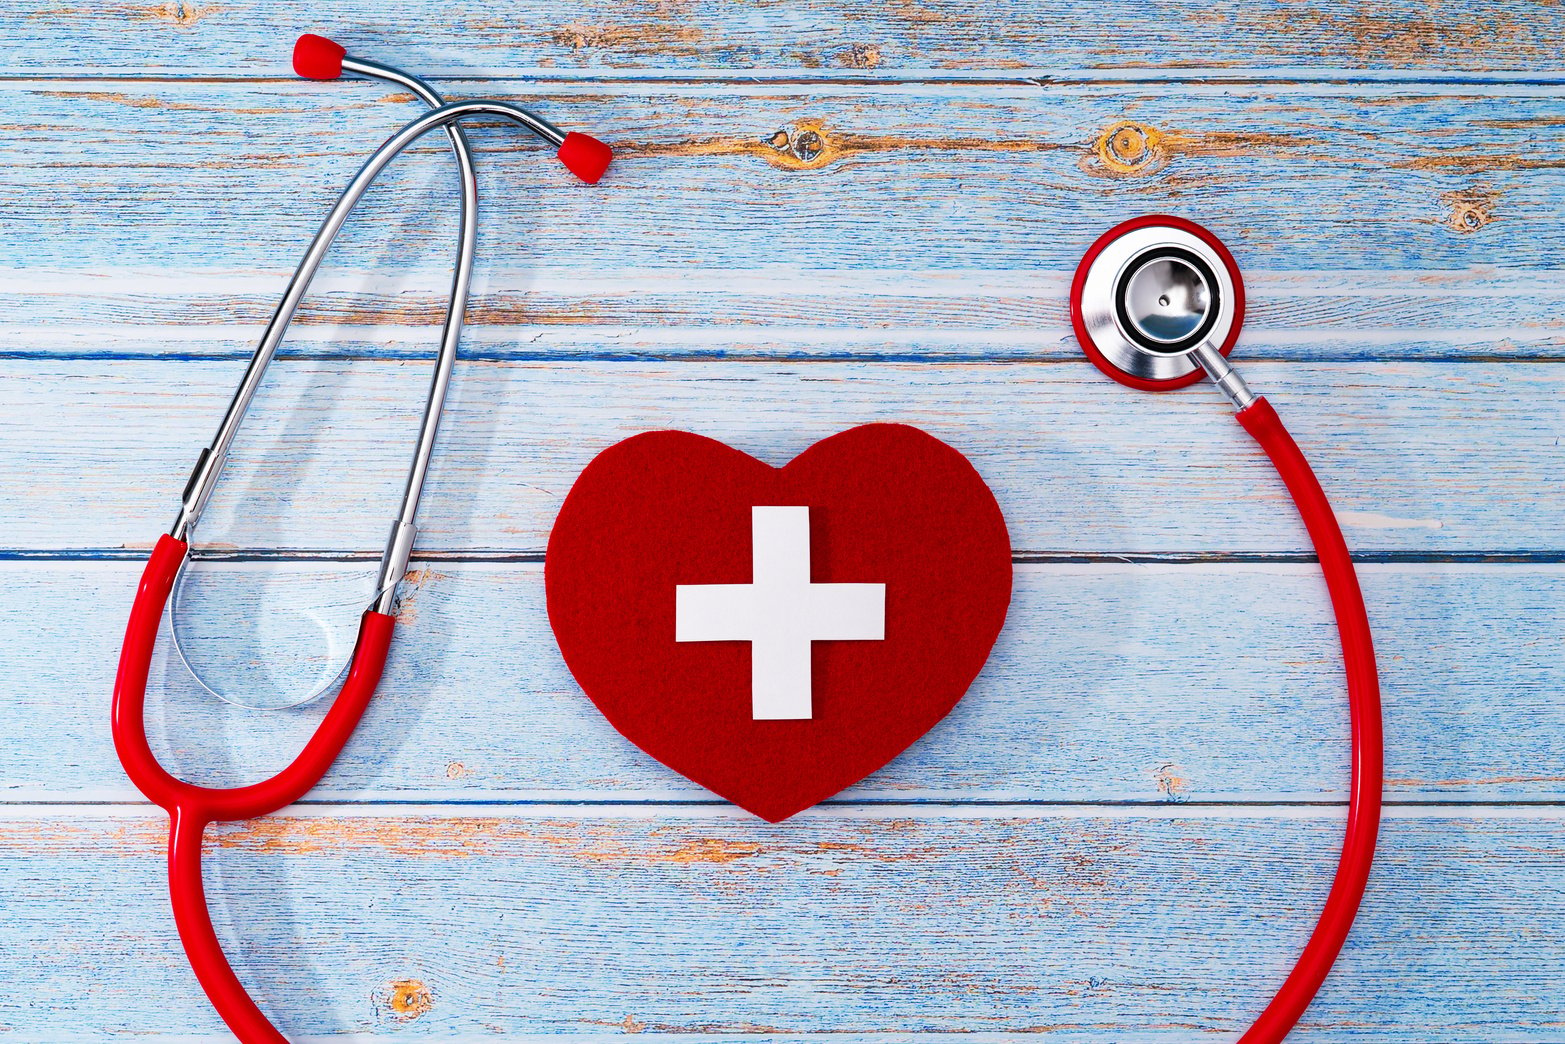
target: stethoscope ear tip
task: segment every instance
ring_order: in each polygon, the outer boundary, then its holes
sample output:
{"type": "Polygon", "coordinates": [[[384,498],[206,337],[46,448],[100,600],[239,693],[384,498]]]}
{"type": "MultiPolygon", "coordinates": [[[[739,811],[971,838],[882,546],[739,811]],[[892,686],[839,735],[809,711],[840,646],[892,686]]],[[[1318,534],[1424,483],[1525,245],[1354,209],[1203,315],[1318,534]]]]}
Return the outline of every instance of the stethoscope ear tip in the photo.
{"type": "Polygon", "coordinates": [[[339,78],[342,73],[342,63],[347,51],[343,46],[325,37],[307,33],[298,36],[293,53],[293,66],[297,75],[304,78],[318,80],[330,80],[339,78]]]}
{"type": "Polygon", "coordinates": [[[571,132],[566,135],[557,152],[557,157],[570,171],[587,184],[597,184],[612,161],[613,155],[610,147],[592,136],[577,132],[571,132]]]}

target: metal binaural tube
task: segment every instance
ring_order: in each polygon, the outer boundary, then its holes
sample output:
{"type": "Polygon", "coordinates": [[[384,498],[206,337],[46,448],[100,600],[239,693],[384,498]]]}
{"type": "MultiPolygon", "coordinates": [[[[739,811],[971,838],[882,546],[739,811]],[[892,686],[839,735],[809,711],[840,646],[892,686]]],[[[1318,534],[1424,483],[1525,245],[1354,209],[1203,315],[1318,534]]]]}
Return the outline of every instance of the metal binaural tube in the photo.
{"type": "MultiPolygon", "coordinates": [[[[404,574],[417,529],[412,523],[460,341],[476,243],[477,186],[471,148],[461,128],[453,123],[446,128],[457,163],[460,190],[458,249],[438,353],[425,408],[417,448],[404,491],[401,513],[382,556],[371,609],[388,614],[393,612],[398,583],[404,574]]],[[[302,258],[250,364],[212,445],[203,449],[182,500],[181,512],[170,534],[177,539],[187,540],[215,487],[227,453],[255,389],[291,321],[294,307],[308,289],[321,255],[312,249],[302,258]]],[[[339,70],[406,88],[432,109],[445,103],[440,94],[425,81],[393,67],[343,56],[339,70]]],[[[254,706],[208,683],[187,653],[176,625],[172,633],[175,649],[198,684],[219,698],[245,706],[254,706]]],[[[331,686],[335,676],[315,686],[292,703],[307,702],[331,686]]],[[[173,606],[176,613],[185,574],[182,569],[173,591],[173,606]]]]}
{"type": "MultiPolygon", "coordinates": [[[[388,615],[394,611],[399,583],[405,575],[417,533],[416,514],[442,416],[462,332],[476,249],[477,183],[470,146],[460,125],[453,123],[445,126],[457,160],[461,191],[459,243],[440,346],[396,522],[392,524],[379,566],[371,608],[388,615]]],[[[421,79],[375,62],[344,57],[343,70],[404,85],[434,109],[444,104],[444,98],[421,79]]]]}
{"type": "MultiPolygon", "coordinates": [[[[545,140],[557,144],[565,139],[556,127],[519,107],[496,100],[443,104],[403,126],[382,144],[353,177],[327,215],[305,253],[267,327],[211,444],[202,451],[185,491],[179,513],[169,535],[184,541],[208,502],[241,423],[295,311],[330,246],[356,204],[391,160],[424,134],[438,127],[447,128],[460,155],[463,196],[463,233],[453,277],[453,290],[439,357],[400,510],[383,557],[373,605],[378,611],[389,611],[410,550],[415,517],[448,386],[471,276],[476,219],[476,182],[469,149],[456,124],[464,118],[481,115],[501,116],[520,124],[545,140]]],[[[383,66],[358,60],[345,60],[343,68],[404,85],[427,101],[438,101],[440,96],[420,80],[383,66]]]]}

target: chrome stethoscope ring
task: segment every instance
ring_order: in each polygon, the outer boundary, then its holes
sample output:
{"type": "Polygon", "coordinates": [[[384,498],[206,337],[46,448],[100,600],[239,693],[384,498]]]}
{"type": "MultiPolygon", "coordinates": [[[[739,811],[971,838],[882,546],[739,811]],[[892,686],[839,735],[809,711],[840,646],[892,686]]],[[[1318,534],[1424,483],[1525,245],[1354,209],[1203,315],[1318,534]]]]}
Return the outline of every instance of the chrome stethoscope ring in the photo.
{"type": "Polygon", "coordinates": [[[1222,243],[1206,229],[1184,219],[1154,214],[1121,223],[1100,236],[1084,256],[1074,275],[1071,296],[1071,319],[1077,339],[1086,355],[1099,369],[1122,384],[1149,390],[1183,387],[1201,379],[1203,369],[1193,354],[1205,343],[1227,356],[1238,337],[1244,310],[1244,291],[1237,264],[1222,243]]]}

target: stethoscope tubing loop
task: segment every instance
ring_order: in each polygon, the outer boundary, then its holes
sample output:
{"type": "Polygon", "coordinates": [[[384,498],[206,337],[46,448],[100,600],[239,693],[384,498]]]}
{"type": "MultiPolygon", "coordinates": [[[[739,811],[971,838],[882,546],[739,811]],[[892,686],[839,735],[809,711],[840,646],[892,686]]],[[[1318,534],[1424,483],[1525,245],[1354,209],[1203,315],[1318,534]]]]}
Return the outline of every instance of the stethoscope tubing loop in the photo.
{"type": "MultiPolygon", "coordinates": [[[[1356,571],[1338,520],[1312,468],[1268,401],[1252,392],[1226,357],[1240,333],[1245,307],[1243,283],[1234,257],[1214,234],[1191,221],[1166,215],[1149,215],[1120,223],[1100,236],[1086,252],[1073,277],[1069,300],[1073,328],[1087,359],[1115,381],[1139,390],[1164,391],[1209,378],[1235,407],[1237,420],[1268,456],[1293,501],[1315,549],[1331,601],[1342,651],[1349,707],[1352,756],[1347,823],[1337,866],[1324,906],[1300,956],[1269,1003],[1240,1040],[1240,1044],[1277,1044],[1289,1034],[1322,986],[1345,943],[1365,895],[1377,843],[1382,805],[1384,746],[1379,681],[1371,631],[1356,571]],[[1174,348],[1188,359],[1182,373],[1170,368],[1162,346],[1141,344],[1133,334],[1126,294],[1135,265],[1182,254],[1209,289],[1218,318],[1211,333],[1202,330],[1174,348]],[[1222,295],[1219,271],[1227,276],[1230,293],[1222,295]]],[[[1174,308],[1174,294],[1156,304],[1174,308]]]]}
{"type": "MultiPolygon", "coordinates": [[[[351,737],[381,680],[395,623],[391,610],[416,530],[413,523],[460,339],[476,244],[477,187],[470,146],[454,118],[445,124],[457,160],[461,194],[459,246],[440,349],[398,518],[382,558],[375,598],[363,616],[345,679],[329,711],[294,760],[269,779],[245,787],[205,788],[176,778],[159,763],[146,734],[145,697],[156,642],[173,588],[189,555],[188,535],[206,504],[249,403],[330,243],[374,176],[398,152],[379,152],[381,166],[355,180],[335,205],[295,271],[210,446],[203,450],[185,492],[175,527],[156,542],[138,583],[116,676],[111,717],[113,741],[124,770],[138,790],[170,815],[168,866],[170,899],[177,929],[196,976],[220,1017],[243,1044],[287,1044],[240,982],[220,947],[206,902],[201,867],[203,836],[207,824],[266,815],[299,800],[323,778],[351,737]]],[[[443,99],[422,81],[385,66],[349,60],[343,64],[353,71],[399,83],[436,108],[443,99]]]]}
{"type": "Polygon", "coordinates": [[[272,777],[254,784],[229,788],[204,787],[179,780],[162,767],[151,750],[145,728],[144,705],[151,660],[173,582],[189,546],[165,534],[157,542],[145,566],[130,616],[116,679],[112,715],[112,731],[117,753],[134,785],[150,800],[172,814],[182,814],[204,822],[230,821],[266,815],[298,800],[321,779],[346,744],[378,685],[389,649],[396,618],[371,610],[364,612],[347,676],[318,728],[292,762],[272,777]]]}

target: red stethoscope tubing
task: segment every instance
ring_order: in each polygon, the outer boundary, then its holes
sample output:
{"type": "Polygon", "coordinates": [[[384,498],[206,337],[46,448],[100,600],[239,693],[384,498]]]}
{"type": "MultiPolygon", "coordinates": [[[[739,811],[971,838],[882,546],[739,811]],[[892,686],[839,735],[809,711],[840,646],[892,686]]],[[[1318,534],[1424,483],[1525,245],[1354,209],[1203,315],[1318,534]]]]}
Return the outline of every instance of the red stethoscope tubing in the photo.
{"type": "Polygon", "coordinates": [[[1363,899],[1374,856],[1381,814],[1384,761],[1379,681],[1370,628],[1357,575],[1337,518],[1309,463],[1266,398],[1260,398],[1237,414],[1237,419],[1270,458],[1295,503],[1315,547],[1335,613],[1343,655],[1349,704],[1352,753],[1349,806],[1344,840],[1337,869],[1323,909],[1306,946],[1279,990],[1238,1044],[1278,1044],[1288,1035],[1315,997],[1341,951],[1363,899]]]}
{"type": "MultiPolygon", "coordinates": [[[[352,734],[379,682],[394,626],[394,617],[366,611],[348,676],[330,711],[296,759],[271,779],[250,786],[226,789],[203,788],[173,778],[158,762],[146,739],[143,709],[150,663],[165,605],[188,546],[164,534],[149,558],[134,602],[116,680],[113,710],[113,742],[130,779],[144,795],[170,813],[169,882],[176,927],[200,983],[220,1016],[242,1044],[287,1044],[286,1039],[268,1022],[231,969],[215,933],[205,899],[201,868],[202,837],[207,824],[263,816],[299,799],[320,780],[352,734]]],[[[1334,512],[1310,465],[1268,401],[1261,397],[1236,417],[1270,458],[1293,499],[1315,547],[1336,617],[1346,671],[1352,741],[1352,760],[1349,811],[1340,862],[1319,921],[1289,976],[1238,1044],[1280,1044],[1316,996],[1346,940],[1362,900],[1373,861],[1381,810],[1383,743],[1378,676],[1370,628],[1356,572],[1334,512]]]]}
{"type": "Polygon", "coordinates": [[[131,612],[115,684],[112,719],[113,742],[124,768],[138,790],[170,814],[168,869],[171,902],[179,937],[201,986],[221,1018],[242,1044],[287,1044],[286,1038],[265,1018],[229,965],[214,930],[204,893],[201,860],[203,834],[207,824],[252,818],[268,814],[300,799],[321,779],[347,743],[373,695],[383,670],[396,619],[371,610],[364,614],[348,674],[330,710],[297,757],[273,777],[252,785],[223,789],[200,787],[177,779],[165,770],[152,752],[145,733],[144,702],[151,661],[163,612],[189,545],[166,534],[155,545],[144,570],[131,612]]]}

